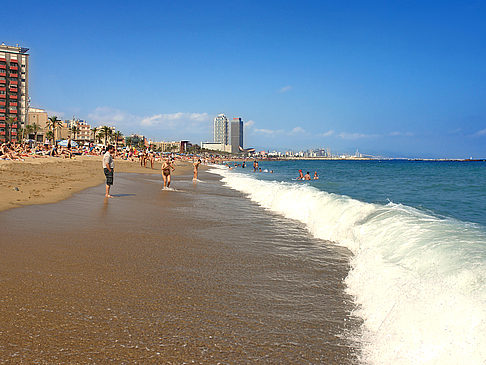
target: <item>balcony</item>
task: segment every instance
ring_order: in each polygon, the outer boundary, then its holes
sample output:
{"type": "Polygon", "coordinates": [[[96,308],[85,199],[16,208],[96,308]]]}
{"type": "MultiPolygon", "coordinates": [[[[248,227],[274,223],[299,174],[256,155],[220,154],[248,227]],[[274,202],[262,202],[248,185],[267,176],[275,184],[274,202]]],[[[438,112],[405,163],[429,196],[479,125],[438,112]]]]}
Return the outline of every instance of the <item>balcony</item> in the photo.
{"type": "Polygon", "coordinates": [[[11,73],[10,72],[9,77],[18,78],[18,74],[16,73],[11,73]]]}
{"type": "Polygon", "coordinates": [[[11,128],[17,129],[17,124],[12,124],[11,128]]]}
{"type": "Polygon", "coordinates": [[[11,65],[10,68],[11,71],[18,71],[18,66],[15,66],[11,65]]]}
{"type": "Polygon", "coordinates": [[[11,80],[10,83],[10,85],[18,85],[18,81],[16,80],[11,80]]]}
{"type": "Polygon", "coordinates": [[[14,92],[17,93],[18,91],[18,89],[16,88],[12,88],[12,86],[9,90],[10,92],[14,92]]]}
{"type": "Polygon", "coordinates": [[[11,133],[12,136],[16,136],[17,135],[17,131],[16,130],[12,130],[11,133]]]}
{"type": "Polygon", "coordinates": [[[0,58],[0,62],[6,62],[6,59],[4,58],[0,58]]]}
{"type": "Polygon", "coordinates": [[[0,109],[0,113],[5,113],[6,111],[6,109],[0,109]]]}
{"type": "Polygon", "coordinates": [[[6,84],[6,79],[4,79],[0,78],[0,84],[6,84]]]}
{"type": "Polygon", "coordinates": [[[9,96],[10,99],[18,99],[17,95],[11,94],[9,96]]]}
{"type": "Polygon", "coordinates": [[[17,107],[17,104],[19,103],[15,102],[10,102],[9,105],[11,107],[17,107]]]}
{"type": "Polygon", "coordinates": [[[0,135],[5,135],[6,132],[4,131],[0,131],[0,135]]]}
{"type": "Polygon", "coordinates": [[[0,116],[0,121],[5,121],[6,119],[6,117],[4,116],[0,116]]]}
{"type": "Polygon", "coordinates": [[[10,63],[14,63],[18,65],[18,60],[14,59],[12,59],[11,58],[10,63]]]}
{"type": "Polygon", "coordinates": [[[0,98],[6,99],[4,98],[6,98],[6,94],[0,94],[0,98]]]}
{"type": "Polygon", "coordinates": [[[6,70],[0,69],[0,76],[6,77],[7,73],[6,74],[6,70]]]}

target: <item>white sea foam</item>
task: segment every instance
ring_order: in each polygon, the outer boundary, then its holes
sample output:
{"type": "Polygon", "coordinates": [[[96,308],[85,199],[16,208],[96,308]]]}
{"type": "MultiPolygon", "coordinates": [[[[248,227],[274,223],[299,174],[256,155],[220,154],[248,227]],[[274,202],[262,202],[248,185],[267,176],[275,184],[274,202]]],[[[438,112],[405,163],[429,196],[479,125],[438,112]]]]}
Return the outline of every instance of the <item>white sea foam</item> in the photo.
{"type": "Polygon", "coordinates": [[[346,279],[348,290],[359,306],[356,313],[364,320],[362,338],[364,362],[372,364],[485,364],[486,358],[486,234],[480,227],[451,219],[439,218],[413,208],[391,203],[384,205],[366,203],[344,196],[324,192],[307,185],[292,183],[262,181],[241,173],[215,168],[210,171],[220,174],[225,185],[242,192],[263,207],[304,223],[315,237],[331,241],[349,248],[353,254],[350,273],[346,279]]]}

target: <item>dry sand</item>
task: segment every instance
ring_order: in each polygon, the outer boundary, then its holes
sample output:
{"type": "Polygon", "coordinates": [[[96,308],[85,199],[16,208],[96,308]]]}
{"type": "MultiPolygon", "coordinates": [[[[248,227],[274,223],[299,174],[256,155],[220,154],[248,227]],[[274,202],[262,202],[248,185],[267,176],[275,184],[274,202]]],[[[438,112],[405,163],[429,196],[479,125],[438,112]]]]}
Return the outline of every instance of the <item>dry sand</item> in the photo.
{"type": "MultiPolygon", "coordinates": [[[[0,211],[16,207],[34,204],[43,204],[56,202],[67,198],[75,193],[90,187],[102,184],[105,180],[102,168],[101,156],[80,156],[75,159],[48,158],[30,159],[26,161],[0,161],[0,211]]],[[[116,183],[116,173],[122,172],[137,173],[147,173],[156,174],[160,173],[161,165],[160,161],[154,164],[154,169],[141,167],[139,161],[128,161],[115,159],[115,185],[116,183]]],[[[192,169],[189,163],[177,162],[175,175],[186,173],[192,169]]]]}

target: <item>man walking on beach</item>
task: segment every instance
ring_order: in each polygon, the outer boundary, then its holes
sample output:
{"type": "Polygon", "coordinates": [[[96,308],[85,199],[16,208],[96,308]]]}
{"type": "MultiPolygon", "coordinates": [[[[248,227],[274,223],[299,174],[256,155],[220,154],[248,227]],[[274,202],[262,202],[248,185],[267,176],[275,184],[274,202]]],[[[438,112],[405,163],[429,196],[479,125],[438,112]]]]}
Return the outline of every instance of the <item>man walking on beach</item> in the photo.
{"type": "Polygon", "coordinates": [[[114,161],[112,155],[114,151],[114,147],[111,145],[109,145],[106,152],[103,157],[103,165],[104,173],[106,177],[106,192],[105,197],[108,198],[113,198],[110,194],[110,189],[113,184],[114,168],[114,161]]]}

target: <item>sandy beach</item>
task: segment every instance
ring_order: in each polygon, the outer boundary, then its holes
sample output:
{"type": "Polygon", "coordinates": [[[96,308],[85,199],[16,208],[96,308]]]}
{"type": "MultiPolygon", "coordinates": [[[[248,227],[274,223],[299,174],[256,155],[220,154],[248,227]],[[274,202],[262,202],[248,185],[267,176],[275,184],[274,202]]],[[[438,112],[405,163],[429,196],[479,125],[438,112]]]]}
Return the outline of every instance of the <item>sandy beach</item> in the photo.
{"type": "MultiPolygon", "coordinates": [[[[117,173],[113,192],[116,198],[104,199],[103,179],[96,185],[78,192],[67,199],[51,204],[25,206],[0,212],[0,226],[4,228],[0,241],[0,359],[6,362],[29,363],[204,363],[320,363],[339,364],[356,363],[357,350],[350,333],[360,326],[351,315],[353,302],[344,292],[343,280],[348,270],[348,252],[312,239],[304,228],[284,218],[272,215],[257,207],[239,193],[223,187],[217,176],[201,171],[200,182],[193,183],[190,164],[185,169],[179,168],[173,182],[174,191],[161,191],[160,175],[117,173]]],[[[98,179],[99,161],[94,161],[92,179],[98,179]]]]}
{"type": "MultiPolygon", "coordinates": [[[[65,199],[75,193],[87,188],[101,184],[105,181],[101,164],[101,156],[79,156],[74,159],[53,158],[53,157],[33,159],[21,162],[17,161],[0,161],[0,211],[26,205],[52,203],[65,199]]],[[[130,161],[115,159],[115,173],[124,173],[122,172],[160,174],[161,162],[155,162],[153,170],[149,167],[141,167],[138,161],[130,161]]],[[[181,174],[193,168],[188,163],[178,162],[178,167],[174,174],[181,174]]]]}

